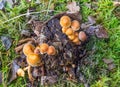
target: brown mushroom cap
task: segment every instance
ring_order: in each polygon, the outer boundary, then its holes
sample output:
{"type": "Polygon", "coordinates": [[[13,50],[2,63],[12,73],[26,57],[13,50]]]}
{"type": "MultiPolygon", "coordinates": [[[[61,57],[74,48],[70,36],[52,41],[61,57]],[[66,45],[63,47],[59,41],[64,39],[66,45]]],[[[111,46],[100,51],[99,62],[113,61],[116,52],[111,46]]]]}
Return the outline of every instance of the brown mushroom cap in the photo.
{"type": "Polygon", "coordinates": [[[32,53],[34,53],[34,50],[35,48],[32,44],[28,43],[26,44],[25,44],[23,48],[23,52],[26,56],[32,53]]]}
{"type": "Polygon", "coordinates": [[[56,50],[54,46],[49,46],[47,53],[49,55],[55,55],[56,54],[56,50]]]}
{"type": "Polygon", "coordinates": [[[69,16],[62,16],[60,19],[60,24],[62,27],[66,27],[66,28],[70,27],[71,23],[71,20],[69,16]]]}
{"type": "Polygon", "coordinates": [[[33,66],[33,67],[42,65],[41,59],[40,55],[34,53],[27,56],[27,63],[32,66],[33,66]]]}
{"type": "Polygon", "coordinates": [[[44,43],[40,45],[40,53],[43,54],[47,52],[49,45],[45,43],[44,43]]]}
{"type": "Polygon", "coordinates": [[[68,28],[65,33],[65,34],[69,36],[70,35],[74,34],[74,31],[70,28],[68,28]]]}
{"type": "Polygon", "coordinates": [[[25,76],[25,71],[24,73],[23,69],[19,68],[17,71],[17,75],[23,77],[25,76]]]}
{"type": "Polygon", "coordinates": [[[87,38],[87,37],[85,33],[86,32],[80,31],[79,34],[79,38],[81,41],[85,41],[87,38]]]}
{"type": "Polygon", "coordinates": [[[80,25],[79,21],[75,20],[73,20],[71,24],[71,28],[75,31],[79,30],[80,29],[80,25]]]}

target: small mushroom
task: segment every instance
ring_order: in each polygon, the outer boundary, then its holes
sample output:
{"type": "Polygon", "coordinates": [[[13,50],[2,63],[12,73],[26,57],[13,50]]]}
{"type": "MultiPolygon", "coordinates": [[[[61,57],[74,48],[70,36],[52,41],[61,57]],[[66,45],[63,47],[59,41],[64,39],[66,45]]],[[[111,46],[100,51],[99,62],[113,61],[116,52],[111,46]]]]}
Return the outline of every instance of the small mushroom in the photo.
{"type": "Polygon", "coordinates": [[[40,55],[33,53],[34,54],[29,54],[27,57],[27,63],[31,66],[35,67],[36,66],[41,66],[42,64],[41,58],[40,55]]]}
{"type": "Polygon", "coordinates": [[[56,54],[56,50],[54,46],[49,46],[47,53],[49,55],[55,55],[56,54]]]}
{"type": "Polygon", "coordinates": [[[71,35],[67,37],[71,40],[74,40],[76,36],[75,35],[75,34],[71,35]]]}
{"type": "Polygon", "coordinates": [[[69,36],[70,35],[74,34],[74,31],[70,28],[68,28],[65,33],[65,34],[69,36]]]}
{"type": "Polygon", "coordinates": [[[45,43],[42,43],[40,46],[40,53],[43,54],[47,52],[49,45],[45,43]]]}
{"type": "Polygon", "coordinates": [[[64,33],[66,32],[68,28],[63,27],[62,30],[63,34],[64,33]]]}
{"type": "Polygon", "coordinates": [[[80,31],[79,34],[79,39],[84,42],[87,38],[87,37],[85,33],[86,32],[80,31]]]}
{"type": "Polygon", "coordinates": [[[31,53],[34,53],[34,50],[35,48],[32,44],[28,43],[26,44],[25,44],[23,48],[23,52],[26,56],[31,53]]]}
{"type": "Polygon", "coordinates": [[[71,28],[75,31],[78,31],[80,29],[80,25],[79,21],[75,20],[73,20],[71,24],[71,28]]]}
{"type": "Polygon", "coordinates": [[[23,77],[25,76],[25,71],[24,73],[23,69],[19,68],[17,71],[17,75],[23,77]]]}
{"type": "Polygon", "coordinates": [[[79,35],[79,33],[78,32],[74,32],[75,36],[78,37],[79,35]]]}
{"type": "Polygon", "coordinates": [[[71,23],[71,20],[69,16],[62,16],[60,19],[60,24],[62,27],[66,27],[66,28],[70,27],[71,23]]]}
{"type": "Polygon", "coordinates": [[[77,37],[75,37],[75,38],[72,42],[76,43],[79,42],[79,38],[77,37]]]}

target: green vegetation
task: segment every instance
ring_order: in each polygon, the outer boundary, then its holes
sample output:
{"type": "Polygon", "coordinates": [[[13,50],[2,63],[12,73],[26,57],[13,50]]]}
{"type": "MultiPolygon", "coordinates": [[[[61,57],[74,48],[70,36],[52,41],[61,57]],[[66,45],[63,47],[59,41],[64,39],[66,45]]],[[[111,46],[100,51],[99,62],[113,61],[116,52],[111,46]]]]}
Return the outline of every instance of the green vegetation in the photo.
{"type": "MultiPolygon", "coordinates": [[[[47,0],[41,0],[43,3],[41,4],[34,4],[35,0],[31,0],[33,1],[31,3],[27,3],[26,0],[21,0],[19,5],[14,6],[14,8],[12,8],[8,2],[5,7],[5,12],[4,12],[0,10],[0,36],[4,35],[9,36],[12,38],[13,42],[13,44],[11,48],[7,51],[5,49],[0,40],[0,61],[2,62],[2,66],[0,67],[0,71],[2,71],[3,81],[1,85],[0,86],[2,87],[6,87],[7,85],[7,81],[10,64],[15,57],[17,56],[14,51],[15,46],[17,45],[18,41],[20,38],[19,32],[23,29],[26,29],[26,23],[28,19],[26,17],[26,13],[28,8],[31,7],[36,8],[36,11],[34,13],[30,13],[34,15],[39,14],[38,16],[40,20],[46,20],[50,17],[49,12],[50,9],[52,4],[54,3],[55,7],[54,10],[54,14],[56,14],[67,10],[66,7],[68,1],[75,1],[79,3],[81,8],[81,12],[83,16],[83,21],[87,21],[87,16],[92,15],[96,15],[97,13],[97,22],[103,25],[108,31],[109,35],[109,39],[98,39],[95,37],[91,37],[91,39],[89,43],[87,44],[86,48],[90,51],[94,51],[94,53],[85,58],[93,64],[91,65],[83,65],[81,68],[81,70],[84,74],[87,80],[91,87],[119,87],[120,85],[120,21],[113,13],[115,6],[113,6],[112,1],[113,0],[98,0],[97,4],[98,8],[97,10],[94,10],[86,6],[86,3],[94,3],[90,1],[92,0],[49,0],[47,1],[49,2],[43,2],[47,0]],[[101,60],[104,58],[112,58],[116,67],[114,70],[115,71],[110,71],[107,69],[107,65],[101,60]],[[47,3],[48,5],[45,4],[47,3]]],[[[19,78],[9,85],[9,87],[25,87],[26,82],[25,78],[19,78]]],[[[72,82],[67,82],[67,86],[70,87],[84,87],[82,83],[78,84],[70,83],[72,82]]],[[[57,85],[53,87],[64,87],[64,84],[57,84],[57,85]]]]}

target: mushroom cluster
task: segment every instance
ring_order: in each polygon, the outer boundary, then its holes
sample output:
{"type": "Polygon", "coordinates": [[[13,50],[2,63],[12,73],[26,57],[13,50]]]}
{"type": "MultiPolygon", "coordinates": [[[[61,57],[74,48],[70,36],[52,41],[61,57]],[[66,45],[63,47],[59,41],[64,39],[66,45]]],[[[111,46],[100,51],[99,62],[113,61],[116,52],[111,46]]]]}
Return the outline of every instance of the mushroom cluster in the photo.
{"type": "Polygon", "coordinates": [[[54,46],[50,46],[46,43],[42,43],[39,47],[41,55],[42,54],[47,53],[49,55],[55,55],[56,54],[56,50],[54,46]]]}
{"type": "MultiPolygon", "coordinates": [[[[39,34],[40,35],[36,35],[32,38],[34,38],[33,42],[24,44],[22,50],[25,56],[27,64],[22,70],[22,68],[18,69],[17,74],[19,76],[20,76],[24,77],[26,69],[28,72],[29,80],[32,81],[43,78],[45,76],[54,76],[61,77],[62,75],[62,79],[70,80],[76,82],[78,81],[77,70],[79,62],[84,56],[86,52],[85,49],[85,45],[87,37],[86,32],[85,34],[84,30],[80,29],[80,23],[78,18],[75,18],[71,15],[63,14],[54,17],[46,22],[42,28],[38,30],[39,34]],[[85,42],[84,43],[84,44],[81,43],[85,42]]],[[[33,23],[36,28],[37,26],[33,23]]],[[[34,28],[33,26],[33,30],[35,30],[34,28]]],[[[57,82],[57,77],[56,80],[57,82]]]]}
{"type": "Polygon", "coordinates": [[[71,22],[71,18],[68,16],[62,16],[60,19],[60,24],[62,27],[62,32],[67,35],[70,40],[77,45],[80,45],[81,43],[81,41],[85,41],[87,38],[86,34],[84,33],[86,32],[80,31],[78,34],[78,32],[80,29],[80,25],[79,21],[75,20],[72,20],[71,22]]]}
{"type": "Polygon", "coordinates": [[[27,70],[28,70],[28,75],[30,80],[33,81],[34,79],[32,76],[31,71],[31,67],[33,67],[42,66],[43,64],[42,59],[40,55],[47,53],[47,55],[55,55],[56,54],[56,50],[54,46],[50,46],[46,43],[43,43],[39,45],[36,47],[29,43],[25,44],[23,48],[23,52],[26,57],[26,60],[28,64],[28,67],[24,68],[25,69],[20,69],[22,68],[18,69],[17,73],[19,77],[20,76],[24,77],[24,71],[27,70]]]}

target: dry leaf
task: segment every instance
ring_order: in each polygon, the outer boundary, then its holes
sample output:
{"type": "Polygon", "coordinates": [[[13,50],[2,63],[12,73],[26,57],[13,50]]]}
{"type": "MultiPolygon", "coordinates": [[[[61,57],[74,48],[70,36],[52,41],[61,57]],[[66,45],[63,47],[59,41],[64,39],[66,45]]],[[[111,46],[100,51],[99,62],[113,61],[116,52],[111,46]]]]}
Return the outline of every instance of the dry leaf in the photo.
{"type": "Polygon", "coordinates": [[[96,19],[92,16],[88,16],[88,20],[91,24],[95,24],[96,23],[96,19]]]}
{"type": "Polygon", "coordinates": [[[108,64],[113,63],[113,59],[111,59],[103,58],[104,63],[108,64]]]}
{"type": "Polygon", "coordinates": [[[10,37],[6,36],[1,36],[1,40],[7,51],[8,50],[9,50],[12,44],[12,39],[10,37]]]}
{"type": "Polygon", "coordinates": [[[113,5],[116,6],[120,5],[120,2],[118,1],[113,1],[113,5]]]}
{"type": "Polygon", "coordinates": [[[106,30],[101,26],[98,26],[98,29],[96,29],[95,33],[98,38],[108,38],[108,34],[106,30]]]}
{"type": "Polygon", "coordinates": [[[76,5],[78,4],[74,1],[75,2],[72,2],[68,3],[67,7],[69,11],[67,12],[72,13],[78,13],[80,11],[80,7],[76,5]]]}

